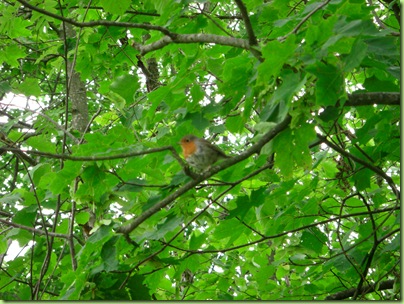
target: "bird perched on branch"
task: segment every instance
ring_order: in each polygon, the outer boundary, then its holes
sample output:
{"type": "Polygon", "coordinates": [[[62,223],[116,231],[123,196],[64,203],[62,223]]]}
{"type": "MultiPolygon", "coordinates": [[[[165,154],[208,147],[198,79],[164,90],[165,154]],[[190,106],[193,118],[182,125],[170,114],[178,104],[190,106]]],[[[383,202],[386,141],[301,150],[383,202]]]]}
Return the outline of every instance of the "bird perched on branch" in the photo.
{"type": "Polygon", "coordinates": [[[180,144],[182,148],[183,154],[188,164],[196,170],[201,172],[207,169],[216,162],[221,159],[229,158],[221,149],[206,140],[193,135],[186,135],[181,139],[180,144]]]}

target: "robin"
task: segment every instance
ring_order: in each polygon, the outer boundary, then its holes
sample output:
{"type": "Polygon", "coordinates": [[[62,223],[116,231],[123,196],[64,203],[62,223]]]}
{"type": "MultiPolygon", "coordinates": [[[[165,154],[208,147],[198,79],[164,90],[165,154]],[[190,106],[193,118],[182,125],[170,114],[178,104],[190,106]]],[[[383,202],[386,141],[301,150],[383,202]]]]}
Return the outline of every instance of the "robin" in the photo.
{"type": "Polygon", "coordinates": [[[207,169],[217,161],[221,159],[229,158],[221,149],[204,139],[197,137],[193,135],[186,135],[181,139],[180,144],[182,148],[184,156],[189,165],[194,168],[198,171],[203,171],[207,169]]]}

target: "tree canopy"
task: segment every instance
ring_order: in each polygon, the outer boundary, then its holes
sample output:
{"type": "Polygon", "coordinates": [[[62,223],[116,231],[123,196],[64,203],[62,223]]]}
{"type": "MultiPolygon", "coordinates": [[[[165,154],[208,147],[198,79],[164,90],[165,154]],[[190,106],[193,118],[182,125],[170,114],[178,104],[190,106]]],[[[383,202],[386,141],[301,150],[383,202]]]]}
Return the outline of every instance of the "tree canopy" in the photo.
{"type": "Polygon", "coordinates": [[[57,0],[0,0],[0,174],[3,181],[0,192],[0,297],[5,300],[150,300],[305,300],[344,299],[391,300],[400,298],[400,2],[396,0],[306,0],[226,1],[122,0],[57,0]],[[218,162],[205,172],[194,172],[184,160],[178,143],[185,134],[194,134],[218,145],[231,158],[218,162]],[[13,243],[24,251],[11,253],[13,243]]]}

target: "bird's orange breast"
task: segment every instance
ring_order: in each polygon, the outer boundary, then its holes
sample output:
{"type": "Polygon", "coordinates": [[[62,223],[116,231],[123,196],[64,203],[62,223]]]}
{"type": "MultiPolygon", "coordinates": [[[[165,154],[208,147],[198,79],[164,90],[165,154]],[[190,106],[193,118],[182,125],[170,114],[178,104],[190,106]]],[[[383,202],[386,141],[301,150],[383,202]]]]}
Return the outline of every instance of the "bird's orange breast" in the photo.
{"type": "Polygon", "coordinates": [[[188,141],[190,142],[181,142],[181,146],[183,151],[184,157],[187,158],[196,152],[197,148],[195,143],[192,141],[188,141]]]}

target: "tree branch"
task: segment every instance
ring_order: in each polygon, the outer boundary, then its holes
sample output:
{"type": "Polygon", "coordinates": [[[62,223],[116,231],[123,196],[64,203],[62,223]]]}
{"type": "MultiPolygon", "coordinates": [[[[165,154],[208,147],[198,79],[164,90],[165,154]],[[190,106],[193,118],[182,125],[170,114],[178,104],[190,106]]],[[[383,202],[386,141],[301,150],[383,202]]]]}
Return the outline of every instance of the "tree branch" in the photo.
{"type": "Polygon", "coordinates": [[[45,157],[55,159],[77,161],[94,161],[111,160],[131,157],[145,155],[164,151],[169,150],[175,154],[175,158],[181,159],[181,163],[185,165],[184,161],[180,157],[172,146],[163,146],[165,147],[155,148],[138,152],[131,152],[112,155],[100,156],[74,156],[66,154],[57,154],[39,151],[31,150],[21,150],[16,148],[8,147],[4,147],[1,149],[8,151],[14,152],[18,151],[33,155],[45,157]]]}
{"type": "Polygon", "coordinates": [[[133,47],[139,51],[143,55],[148,53],[162,48],[172,43],[211,43],[230,46],[236,47],[248,50],[250,50],[250,45],[248,41],[244,39],[223,36],[211,34],[174,34],[172,32],[170,36],[165,36],[159,40],[149,44],[143,45],[136,43],[133,44],[133,47]]]}
{"type": "MultiPolygon", "coordinates": [[[[166,36],[155,42],[144,46],[137,44],[132,45],[143,55],[149,52],[162,48],[171,43],[211,43],[236,47],[248,50],[262,62],[261,54],[257,49],[252,48],[248,40],[211,34],[177,34],[170,31],[164,27],[144,23],[118,22],[104,20],[100,20],[88,22],[79,22],[73,19],[64,17],[33,5],[24,0],[16,0],[23,5],[31,9],[40,13],[76,26],[80,28],[87,27],[104,26],[109,27],[113,26],[118,27],[131,28],[135,28],[158,31],[162,33],[166,36]]],[[[257,44],[255,40],[253,44],[257,44]]]]}
{"type": "MultiPolygon", "coordinates": [[[[359,293],[364,294],[365,294],[380,290],[392,289],[394,285],[394,280],[388,280],[386,281],[381,282],[378,284],[374,284],[368,285],[361,287],[359,293]]],[[[357,290],[356,288],[351,288],[346,290],[330,295],[325,298],[325,300],[339,300],[346,299],[353,296],[357,290]]]]}
{"type": "MultiPolygon", "coordinates": [[[[33,228],[28,226],[26,226],[19,224],[14,223],[10,221],[5,220],[0,218],[0,223],[2,223],[8,226],[12,226],[12,227],[21,229],[29,231],[38,235],[46,235],[45,231],[38,229],[33,228]]],[[[69,236],[64,234],[51,232],[47,232],[48,235],[54,237],[69,239],[69,236]]]]}
{"type": "Polygon", "coordinates": [[[71,24],[80,28],[86,27],[105,26],[112,26],[130,28],[136,28],[150,30],[155,30],[161,32],[166,35],[171,35],[171,32],[167,29],[165,27],[148,24],[127,22],[116,22],[112,21],[102,20],[87,22],[79,22],[73,19],[64,17],[57,14],[55,14],[31,4],[24,0],[16,0],[26,7],[45,15],[71,24]]]}
{"type": "Polygon", "coordinates": [[[376,105],[374,104],[381,105],[400,105],[400,98],[401,96],[399,92],[395,93],[396,92],[369,92],[367,93],[349,94],[348,99],[343,106],[363,106],[376,105]]]}
{"type": "MultiPolygon", "coordinates": [[[[360,216],[364,216],[369,215],[369,211],[364,211],[366,212],[361,212],[346,214],[336,217],[334,216],[325,220],[317,222],[300,227],[293,229],[281,232],[277,234],[263,237],[254,241],[231,247],[225,248],[213,249],[201,250],[197,250],[187,249],[176,247],[176,249],[186,252],[195,254],[220,253],[237,250],[241,248],[253,246],[254,245],[268,240],[277,238],[293,233],[305,230],[314,227],[337,221],[342,219],[360,216]]],[[[330,257],[329,259],[334,258],[347,252],[351,250],[360,244],[368,240],[371,236],[362,239],[357,243],[348,248],[344,251],[339,252],[330,257]]],[[[400,210],[400,206],[395,206],[397,207],[385,208],[386,209],[372,211],[371,214],[375,214],[387,212],[392,212],[396,210],[400,210]]],[[[397,229],[396,233],[400,231],[397,229]]]]}
{"type": "MultiPolygon", "coordinates": [[[[28,108],[23,108],[23,110],[28,111],[32,113],[43,117],[59,130],[60,130],[71,139],[72,139],[73,142],[77,144],[79,143],[79,140],[75,137],[68,131],[62,126],[60,125],[55,121],[47,115],[41,112],[36,111],[28,108]]],[[[7,106],[12,106],[18,108],[22,108],[16,105],[6,104],[0,102],[0,105],[7,106]]]]}
{"type": "Polygon", "coordinates": [[[235,0],[236,3],[239,9],[244,22],[245,26],[249,39],[249,43],[251,46],[258,45],[258,42],[253,30],[249,16],[246,8],[242,0],[235,0]]]}
{"type": "Polygon", "coordinates": [[[124,226],[122,226],[116,231],[127,235],[142,223],[148,218],[157,212],[194,187],[201,182],[209,178],[215,174],[243,160],[260,151],[262,147],[288,126],[292,118],[288,115],[286,118],[272,129],[263,135],[261,139],[247,150],[227,160],[223,161],[220,165],[212,167],[211,170],[197,177],[180,188],[175,192],[171,194],[142,213],[130,223],[124,226]]]}
{"type": "Polygon", "coordinates": [[[356,162],[362,165],[371,170],[380,176],[384,179],[385,179],[388,184],[399,201],[400,197],[400,191],[397,189],[395,184],[392,178],[385,173],[382,169],[359,158],[346,151],[342,148],[334,144],[327,140],[324,136],[317,134],[318,137],[321,141],[334,150],[338,152],[344,156],[351,159],[356,162]]]}
{"type": "Polygon", "coordinates": [[[307,16],[301,20],[295,28],[290,32],[284,36],[278,38],[279,41],[283,41],[288,37],[293,34],[296,34],[300,27],[315,13],[319,10],[321,9],[328,4],[331,0],[327,0],[314,9],[314,10],[307,14],[307,16]]]}

